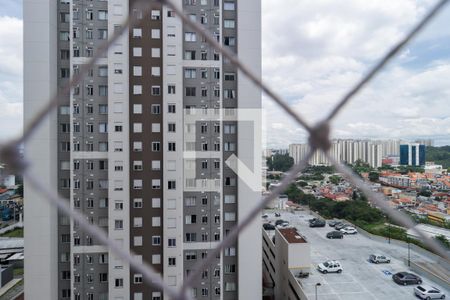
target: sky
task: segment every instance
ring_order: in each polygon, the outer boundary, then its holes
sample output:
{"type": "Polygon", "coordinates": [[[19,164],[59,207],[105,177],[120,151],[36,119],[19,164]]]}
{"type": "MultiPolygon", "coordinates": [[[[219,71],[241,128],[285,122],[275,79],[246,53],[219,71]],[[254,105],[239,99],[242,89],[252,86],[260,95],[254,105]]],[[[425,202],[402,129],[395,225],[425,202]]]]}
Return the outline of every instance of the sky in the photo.
{"type": "MultiPolygon", "coordinates": [[[[262,0],[263,80],[311,124],[323,118],[339,100],[367,71],[391,47],[419,20],[435,1],[427,0],[400,0],[378,1],[354,0],[337,1],[333,0],[262,0]]],[[[332,138],[400,138],[404,139],[433,138],[436,145],[450,144],[450,9],[448,5],[423,33],[409,45],[359,94],[351,101],[332,123],[332,138]]],[[[0,11],[0,109],[0,141],[14,137],[22,132],[22,70],[23,66],[22,49],[22,0],[1,0],[0,11]]],[[[287,148],[288,144],[305,142],[307,138],[306,132],[296,124],[269,99],[263,96],[264,116],[264,142],[267,147],[278,148],[287,148]]]]}

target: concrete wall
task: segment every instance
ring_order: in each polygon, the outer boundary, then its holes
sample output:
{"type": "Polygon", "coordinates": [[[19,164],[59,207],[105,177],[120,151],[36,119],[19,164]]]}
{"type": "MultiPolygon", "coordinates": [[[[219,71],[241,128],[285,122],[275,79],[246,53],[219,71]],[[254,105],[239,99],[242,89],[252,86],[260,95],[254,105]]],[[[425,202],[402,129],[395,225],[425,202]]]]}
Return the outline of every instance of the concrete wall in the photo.
{"type": "MultiPolygon", "coordinates": [[[[36,113],[48,104],[50,98],[57,92],[57,79],[56,60],[58,56],[57,51],[57,1],[51,0],[24,0],[23,6],[24,22],[24,124],[26,128],[36,113]]],[[[24,222],[27,229],[24,236],[25,240],[25,294],[35,299],[45,299],[52,300],[57,299],[58,288],[57,243],[58,239],[57,230],[57,210],[45,198],[40,195],[38,190],[32,188],[25,177],[24,184],[24,208],[27,212],[24,222]]],[[[57,140],[56,111],[54,110],[35,131],[32,139],[25,144],[25,158],[31,162],[29,172],[40,179],[42,186],[49,189],[57,195],[57,166],[55,158],[57,154],[57,140]]]]}
{"type": "MultiPolygon", "coordinates": [[[[250,226],[239,235],[238,243],[239,247],[238,259],[239,271],[239,299],[261,299],[262,293],[261,276],[262,272],[261,231],[261,222],[260,218],[255,218],[250,226]]],[[[238,26],[238,55],[257,75],[261,75],[261,0],[243,0],[238,2],[237,8],[238,14],[237,22],[238,26]]],[[[252,123],[239,122],[238,137],[238,157],[253,173],[257,181],[256,185],[261,187],[261,116],[252,123]]],[[[243,109],[252,109],[259,110],[261,106],[261,91],[240,72],[238,72],[238,103],[239,115],[243,109]]],[[[261,195],[260,191],[255,191],[242,180],[238,180],[238,222],[242,222],[250,210],[260,201],[261,195]]]]}
{"type": "MultiPolygon", "coordinates": [[[[410,269],[416,273],[423,276],[428,278],[437,283],[448,290],[450,289],[450,281],[449,279],[444,277],[439,274],[433,272],[412,261],[410,261],[410,269]]],[[[405,257],[404,262],[406,266],[408,262],[408,261],[405,257]]]]}

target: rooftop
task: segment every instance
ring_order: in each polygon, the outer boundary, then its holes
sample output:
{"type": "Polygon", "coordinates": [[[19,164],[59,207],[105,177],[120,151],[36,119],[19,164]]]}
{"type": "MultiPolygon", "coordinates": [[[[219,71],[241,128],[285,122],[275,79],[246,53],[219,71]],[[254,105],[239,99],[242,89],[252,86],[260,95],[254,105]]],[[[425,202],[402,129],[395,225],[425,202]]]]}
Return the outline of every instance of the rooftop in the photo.
{"type": "Polygon", "coordinates": [[[278,229],[279,231],[284,237],[286,239],[288,243],[307,243],[307,241],[299,234],[295,228],[286,228],[282,229],[278,229]]]}

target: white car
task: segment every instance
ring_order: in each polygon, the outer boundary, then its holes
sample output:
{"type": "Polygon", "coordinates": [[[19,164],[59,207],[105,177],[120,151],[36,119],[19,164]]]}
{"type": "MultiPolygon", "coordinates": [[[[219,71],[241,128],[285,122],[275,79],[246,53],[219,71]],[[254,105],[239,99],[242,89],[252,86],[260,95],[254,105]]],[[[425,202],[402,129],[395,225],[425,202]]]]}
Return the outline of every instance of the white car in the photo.
{"type": "Polygon", "coordinates": [[[438,289],[434,287],[425,285],[420,285],[416,287],[415,286],[414,291],[415,295],[421,299],[428,299],[426,300],[433,299],[445,299],[445,294],[438,289]]]}
{"type": "Polygon", "coordinates": [[[277,228],[292,228],[292,226],[288,223],[290,222],[284,222],[282,223],[278,225],[277,224],[277,228]]]}
{"type": "Polygon", "coordinates": [[[369,257],[369,261],[376,264],[381,263],[390,263],[391,259],[383,255],[375,254],[371,254],[369,257]]]}
{"type": "Polygon", "coordinates": [[[348,226],[349,227],[345,227],[339,230],[344,234],[356,234],[357,232],[357,231],[354,227],[348,226]]]}
{"type": "Polygon", "coordinates": [[[339,261],[335,261],[331,260],[323,263],[321,263],[317,266],[317,270],[324,274],[331,272],[341,273],[343,270],[342,266],[339,261]]]}

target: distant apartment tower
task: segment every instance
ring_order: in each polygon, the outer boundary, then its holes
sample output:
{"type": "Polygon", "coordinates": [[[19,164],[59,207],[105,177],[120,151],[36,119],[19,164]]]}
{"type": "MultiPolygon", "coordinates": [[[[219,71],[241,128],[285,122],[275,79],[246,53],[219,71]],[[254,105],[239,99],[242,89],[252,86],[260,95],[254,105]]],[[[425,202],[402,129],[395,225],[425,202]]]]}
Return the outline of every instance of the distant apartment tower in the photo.
{"type": "Polygon", "coordinates": [[[417,139],[419,140],[415,140],[414,143],[418,143],[427,146],[425,147],[432,146],[434,145],[434,140],[432,139],[417,139]]]}
{"type": "Polygon", "coordinates": [[[400,165],[419,166],[424,166],[425,164],[425,145],[416,143],[411,143],[409,144],[404,144],[400,145],[400,165]]]}
{"type": "MultiPolygon", "coordinates": [[[[362,140],[332,140],[329,155],[338,162],[342,162],[353,163],[360,160],[368,164],[373,167],[381,167],[382,163],[383,144],[376,141],[362,140]]],[[[289,153],[292,158],[296,164],[306,156],[310,148],[308,144],[291,144],[289,147],[289,153]]],[[[332,163],[322,151],[316,151],[309,161],[309,164],[314,165],[329,165],[332,163]]]]}
{"type": "MultiPolygon", "coordinates": [[[[45,106],[54,94],[58,94],[58,107],[45,120],[25,146],[25,154],[31,163],[30,173],[42,180],[42,187],[66,198],[71,208],[85,214],[87,222],[102,228],[112,240],[133,252],[138,258],[152,265],[171,287],[179,288],[196,263],[204,259],[260,199],[260,191],[248,186],[224,162],[234,154],[253,172],[259,187],[261,174],[260,118],[241,121],[229,117],[238,115],[236,110],[253,110],[253,115],[261,110],[261,92],[217,51],[166,7],[153,9],[148,17],[134,7],[138,0],[24,0],[24,124],[29,124],[35,113],[45,106]],[[64,87],[99,50],[99,46],[120,29],[129,14],[141,23],[130,28],[113,43],[76,87],[67,92],[64,87]]],[[[146,284],[146,279],[66,216],[60,213],[25,181],[25,232],[25,296],[30,299],[115,300],[153,300],[168,299],[163,292],[146,284]]],[[[237,54],[259,77],[261,72],[261,3],[255,0],[173,0],[191,19],[205,26],[221,44],[237,54]]],[[[260,224],[255,220],[233,245],[221,252],[194,283],[190,291],[192,297],[203,299],[261,299],[261,246],[260,224]]]]}
{"type": "Polygon", "coordinates": [[[382,157],[384,158],[390,156],[399,156],[399,152],[400,146],[401,141],[397,139],[393,139],[389,140],[384,140],[376,141],[376,143],[378,143],[382,145],[382,157]]]}

